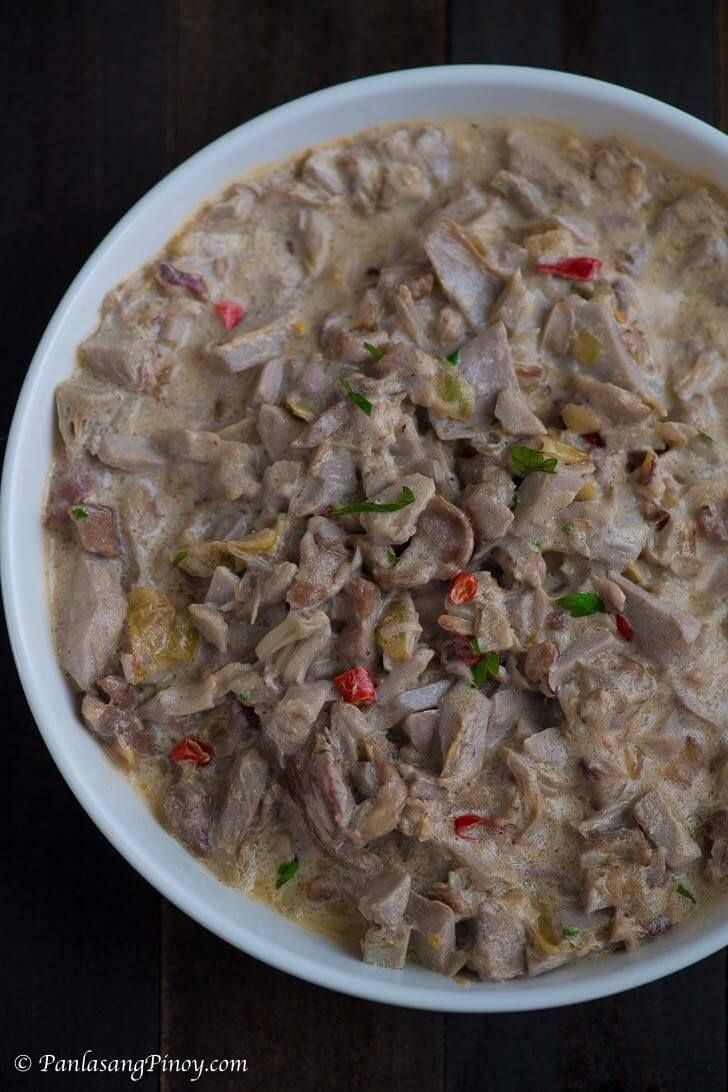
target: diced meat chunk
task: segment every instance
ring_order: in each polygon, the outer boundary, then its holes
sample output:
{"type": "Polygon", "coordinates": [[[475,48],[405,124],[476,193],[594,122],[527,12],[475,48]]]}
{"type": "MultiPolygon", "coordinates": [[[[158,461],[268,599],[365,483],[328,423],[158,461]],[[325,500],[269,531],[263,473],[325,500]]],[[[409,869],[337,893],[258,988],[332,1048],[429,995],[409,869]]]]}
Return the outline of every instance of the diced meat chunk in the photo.
{"type": "Polygon", "coordinates": [[[285,316],[262,327],[251,330],[244,329],[234,334],[226,341],[211,347],[209,353],[211,361],[228,373],[237,373],[264,363],[282,352],[290,336],[291,316],[285,316]]]}
{"type": "Polygon", "coordinates": [[[369,964],[397,970],[402,969],[405,964],[411,932],[410,927],[404,924],[400,924],[394,927],[388,927],[374,926],[368,929],[361,942],[363,962],[369,964]]]}
{"type": "Polygon", "coordinates": [[[714,881],[720,882],[728,878],[728,807],[722,807],[710,815],[705,825],[709,846],[709,855],[707,867],[708,876],[714,881]]]}
{"type": "Polygon", "coordinates": [[[267,784],[269,768],[268,763],[256,748],[252,747],[238,754],[233,763],[215,825],[215,843],[217,848],[231,854],[235,854],[242,840],[249,831],[259,807],[267,784]]]}
{"type": "Polygon", "coordinates": [[[501,281],[491,271],[480,252],[459,226],[446,218],[441,218],[425,239],[425,249],[445,294],[462,312],[472,329],[478,331],[484,327],[488,314],[501,288],[501,281]]]}
{"type": "Polygon", "coordinates": [[[455,916],[451,908],[440,901],[428,899],[412,891],[409,901],[406,920],[412,926],[411,948],[425,967],[442,972],[446,972],[455,948],[455,916]]]}
{"type": "Polygon", "coordinates": [[[85,504],[78,506],[71,506],[68,511],[84,550],[103,557],[112,558],[119,556],[119,544],[117,523],[115,510],[107,506],[92,504],[85,504]]]}
{"type": "Polygon", "coordinates": [[[634,630],[636,638],[644,652],[660,662],[674,655],[687,656],[698,639],[702,627],[700,621],[677,607],[667,600],[647,592],[616,572],[609,572],[609,579],[621,589],[625,596],[625,612],[634,630]]]}
{"type": "Polygon", "coordinates": [[[63,624],[59,628],[60,656],[64,668],[82,690],[87,690],[92,683],[106,672],[118,647],[126,615],[127,603],[121,585],[121,563],[114,560],[104,560],[79,552],[75,562],[63,611],[63,624]]]}
{"type": "Polygon", "coordinates": [[[433,579],[446,580],[464,568],[472,554],[474,544],[472,526],[460,510],[440,496],[435,496],[429,503],[420,517],[413,537],[399,559],[398,563],[388,571],[386,581],[401,587],[415,587],[423,585],[433,579]]]}
{"type": "Polygon", "coordinates": [[[266,735],[274,744],[281,761],[305,743],[331,691],[330,684],[324,680],[290,687],[264,726],[266,735]]]}
{"type": "Polygon", "coordinates": [[[127,390],[137,392],[143,390],[151,376],[154,360],[154,349],[149,335],[142,329],[107,320],[96,332],[81,345],[79,352],[81,360],[98,379],[108,381],[127,390]]]}
{"type": "Polygon", "coordinates": [[[679,871],[700,856],[700,848],[691,837],[683,822],[678,818],[658,790],[650,790],[634,805],[634,816],[640,826],[655,845],[664,850],[667,863],[670,868],[679,871]]]}
{"type": "Polygon", "coordinates": [[[421,474],[413,474],[404,476],[372,499],[378,504],[387,504],[399,501],[405,487],[410,489],[414,495],[414,501],[395,512],[362,514],[361,522],[372,542],[382,545],[400,545],[412,538],[419,518],[436,493],[434,480],[421,474]]]}
{"type": "Polygon", "coordinates": [[[490,709],[490,702],[484,694],[465,682],[457,682],[447,693],[440,704],[440,717],[439,730],[442,753],[441,781],[451,789],[458,787],[475,777],[480,771],[485,753],[490,709]]]}
{"type": "Polygon", "coordinates": [[[166,820],[175,835],[195,854],[202,857],[208,857],[212,849],[213,801],[212,793],[205,778],[197,773],[190,776],[185,775],[169,789],[163,803],[163,809],[166,820]]]}
{"type": "Polygon", "coordinates": [[[468,964],[485,980],[501,980],[513,978],[524,973],[526,969],[526,934],[521,900],[510,896],[502,898],[489,898],[483,900],[475,922],[475,933],[473,947],[468,958],[468,964]]]}
{"type": "Polygon", "coordinates": [[[93,387],[89,384],[70,379],[56,387],[56,408],[59,429],[67,455],[71,460],[84,449],[94,453],[104,430],[110,426],[120,410],[123,398],[121,391],[93,387]]]}
{"type": "Polygon", "coordinates": [[[368,920],[382,926],[393,928],[400,924],[406,911],[410,895],[411,878],[408,873],[395,870],[384,870],[367,881],[365,892],[360,898],[357,904],[358,911],[368,920]]]}

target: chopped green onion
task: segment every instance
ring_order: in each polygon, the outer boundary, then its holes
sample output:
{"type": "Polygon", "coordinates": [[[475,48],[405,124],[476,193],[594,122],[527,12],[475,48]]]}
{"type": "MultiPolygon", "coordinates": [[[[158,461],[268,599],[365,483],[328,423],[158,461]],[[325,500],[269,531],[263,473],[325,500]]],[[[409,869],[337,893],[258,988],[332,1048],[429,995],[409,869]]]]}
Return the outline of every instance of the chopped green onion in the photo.
{"type": "Polygon", "coordinates": [[[242,691],[240,694],[240,700],[243,705],[247,705],[250,699],[250,695],[248,691],[242,691]]]}
{"type": "Polygon", "coordinates": [[[390,546],[387,550],[387,558],[389,562],[392,566],[396,565],[399,559],[398,555],[395,552],[390,546]]]}
{"type": "Polygon", "coordinates": [[[183,549],[178,552],[172,559],[172,566],[178,566],[188,555],[188,551],[183,549]]]}
{"type": "Polygon", "coordinates": [[[411,489],[407,487],[402,487],[402,497],[400,501],[384,504],[373,502],[360,502],[337,509],[332,510],[331,516],[335,518],[355,513],[368,512],[392,512],[397,511],[409,505],[414,502],[415,496],[411,489]]]}
{"type": "Polygon", "coordinates": [[[547,473],[554,473],[558,461],[556,457],[545,457],[542,452],[527,447],[515,446],[511,451],[511,457],[514,467],[520,474],[525,475],[533,471],[541,471],[547,473]]]}
{"type": "Polygon", "coordinates": [[[480,643],[477,637],[473,637],[470,642],[471,647],[476,654],[480,655],[482,650],[481,651],[480,643]]]}
{"type": "Polygon", "coordinates": [[[491,652],[484,656],[472,669],[472,674],[473,680],[476,686],[482,686],[488,678],[498,679],[500,667],[500,662],[497,652],[491,652]]]}
{"type": "Polygon", "coordinates": [[[510,506],[511,511],[515,512],[519,506],[521,498],[519,492],[515,490],[510,506]]]}
{"type": "Polygon", "coordinates": [[[580,931],[578,928],[570,927],[563,927],[562,932],[563,937],[574,937],[580,935],[580,931]]]}
{"type": "Polygon", "coordinates": [[[678,883],[676,887],[676,892],[682,896],[690,900],[694,904],[698,903],[695,897],[691,891],[685,887],[682,883],[678,883]]]}
{"type": "Polygon", "coordinates": [[[532,547],[537,551],[541,551],[543,549],[543,545],[539,539],[533,539],[531,542],[532,547]]]}
{"type": "Polygon", "coordinates": [[[371,416],[372,408],[372,403],[361,394],[353,390],[350,384],[344,378],[341,381],[345,391],[353,404],[363,411],[367,416],[371,416]]]}
{"type": "Polygon", "coordinates": [[[278,875],[275,886],[278,889],[295,877],[299,870],[300,866],[298,858],[294,857],[291,861],[286,864],[280,865],[278,871],[278,875]]]}
{"type": "Polygon", "coordinates": [[[577,594],[566,595],[556,600],[558,606],[567,611],[575,618],[584,617],[599,613],[606,613],[606,607],[601,597],[593,593],[575,593],[577,594]]]}
{"type": "Polygon", "coordinates": [[[453,352],[445,357],[446,362],[453,367],[459,366],[460,362],[460,350],[458,349],[453,352]]]}
{"type": "Polygon", "coordinates": [[[470,125],[471,128],[475,129],[479,129],[479,125],[476,123],[471,122],[470,125]]]}
{"type": "Polygon", "coordinates": [[[87,518],[90,516],[86,508],[81,507],[77,507],[72,509],[72,514],[75,520],[82,520],[87,518]]]}
{"type": "Polygon", "coordinates": [[[384,355],[384,351],[372,344],[364,341],[364,347],[371,356],[377,361],[381,360],[384,355]]]}
{"type": "Polygon", "coordinates": [[[576,528],[576,523],[573,521],[568,521],[563,524],[561,528],[562,532],[568,535],[572,534],[576,528]]]}
{"type": "Polygon", "coordinates": [[[315,751],[313,755],[325,755],[330,753],[330,750],[327,748],[322,748],[315,751]]]}
{"type": "Polygon", "coordinates": [[[707,443],[713,443],[714,439],[706,432],[702,430],[698,430],[698,435],[700,439],[707,443]]]}

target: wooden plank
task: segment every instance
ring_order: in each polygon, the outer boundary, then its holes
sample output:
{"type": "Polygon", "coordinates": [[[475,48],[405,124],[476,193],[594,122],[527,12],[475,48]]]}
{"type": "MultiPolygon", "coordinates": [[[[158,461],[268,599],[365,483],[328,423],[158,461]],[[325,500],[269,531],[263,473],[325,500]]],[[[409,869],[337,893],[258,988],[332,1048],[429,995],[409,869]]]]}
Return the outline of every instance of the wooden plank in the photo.
{"type": "Polygon", "coordinates": [[[177,0],[165,66],[170,75],[172,137],[175,157],[184,158],[217,135],[278,104],[333,84],[382,71],[441,63],[445,58],[446,0],[404,0],[396,5],[379,2],[361,3],[357,0],[331,1],[309,5],[292,2],[241,4],[236,0],[204,0],[177,0]]]}
{"type": "Polygon", "coordinates": [[[714,0],[696,0],[688,4],[680,0],[603,0],[599,5],[595,39],[596,73],[601,78],[648,94],[685,110],[707,121],[713,121],[715,107],[714,70],[714,0]]]}
{"type": "MultiPolygon", "coordinates": [[[[343,997],[297,981],[236,952],[167,905],[163,918],[162,1048],[173,1057],[247,1057],[251,1068],[244,1078],[234,1075],[215,1077],[215,1090],[231,1088],[295,1090],[337,1088],[441,1087],[443,1071],[443,1018],[438,1014],[422,1014],[390,1009],[343,997]]],[[[380,0],[363,4],[355,0],[305,5],[289,0],[283,3],[242,5],[235,0],[177,0],[169,9],[163,65],[168,79],[166,130],[169,154],[177,161],[217,135],[272,106],[333,83],[384,70],[440,63],[445,59],[446,0],[409,0],[393,5],[380,0]]],[[[189,1087],[182,1077],[167,1073],[161,1080],[165,1092],[189,1087]]]]}
{"type": "MultiPolygon", "coordinates": [[[[58,1087],[52,1075],[32,1077],[12,1072],[9,1059],[23,1051],[36,1061],[43,1053],[73,1060],[90,1049],[96,1058],[138,1058],[158,1050],[159,1032],[159,896],[113,849],[92,824],[61,779],[30,716],[20,692],[4,633],[1,648],[0,699],[4,713],[4,732],[13,740],[5,755],[5,837],[3,841],[3,868],[7,879],[0,905],[0,928],[3,938],[2,975],[4,1002],[0,1009],[0,1037],[7,1055],[2,1088],[58,1087]]],[[[102,1085],[114,1091],[129,1086],[129,1075],[109,1076],[102,1085]]],[[[159,1086],[155,1075],[146,1075],[133,1086],[151,1092],[159,1086]]],[[[92,1076],[76,1080],[76,1087],[95,1087],[92,1076]]]]}
{"type": "MultiPolygon", "coordinates": [[[[155,46],[162,29],[161,15],[144,0],[126,3],[122,20],[109,4],[58,2],[51,5],[11,0],[1,6],[0,98],[4,109],[4,198],[0,211],[0,242],[5,259],[1,271],[3,305],[16,320],[5,323],[3,365],[6,395],[0,410],[0,431],[6,436],[15,399],[33,350],[56,303],[91,249],[126,209],[168,166],[164,157],[162,98],[155,46]]],[[[159,896],[111,849],[73,798],[48,756],[21,695],[9,650],[3,643],[0,680],[6,734],[14,741],[5,758],[11,835],[3,844],[8,896],[0,900],[5,996],[13,999],[2,1007],[2,1040],[8,1050],[79,1058],[87,1048],[98,1057],[138,1057],[159,1049],[159,896]]],[[[38,1087],[43,1079],[18,1075],[18,1088],[38,1087]]],[[[109,1090],[129,1086],[129,1077],[108,1078],[109,1090]]],[[[135,1084],[143,1090],[158,1088],[154,1074],[135,1084]]],[[[10,1088],[14,1077],[5,1070],[3,1087],[10,1088]]]]}
{"type": "MultiPolygon", "coordinates": [[[[204,930],[167,903],[163,912],[162,1053],[174,1058],[246,1058],[249,1067],[243,1079],[238,1073],[215,1076],[215,1092],[239,1089],[308,1092],[346,1088],[355,1092],[389,1088],[440,1089],[443,1081],[444,1055],[441,1015],[382,1006],[354,999],[298,981],[238,952],[204,930]]],[[[162,1075],[162,1092],[188,1092],[188,1078],[172,1073],[162,1075]]]]}
{"type": "Polygon", "coordinates": [[[724,131],[728,131],[728,0],[716,0],[715,5],[715,76],[716,80],[715,97],[715,123],[724,131]]]}
{"type": "Polygon", "coordinates": [[[512,0],[451,0],[449,7],[450,15],[449,60],[454,63],[477,63],[506,64],[558,68],[560,57],[560,0],[520,0],[515,13],[512,0]]]}

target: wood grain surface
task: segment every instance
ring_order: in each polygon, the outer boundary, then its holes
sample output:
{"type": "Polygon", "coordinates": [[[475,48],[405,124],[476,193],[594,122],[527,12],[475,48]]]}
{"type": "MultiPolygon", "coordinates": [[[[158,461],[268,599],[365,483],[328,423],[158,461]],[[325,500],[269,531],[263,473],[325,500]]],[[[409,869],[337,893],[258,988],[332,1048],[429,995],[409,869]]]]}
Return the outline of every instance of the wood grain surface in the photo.
{"type": "MultiPolygon", "coordinates": [[[[0,923],[4,932],[1,1088],[184,1090],[434,1090],[570,1090],[648,1092],[723,1092],[726,1087],[726,960],[724,952],[658,983],[600,1002],[529,1015],[454,1016],[399,1010],[343,997],[288,977],[234,950],[167,904],[107,845],[60,779],[32,723],[5,642],[0,675],[10,776],[5,794],[6,860],[0,923]],[[186,1074],[151,1074],[132,1084],[128,1076],[17,1074],[11,1061],[18,1053],[78,1058],[89,1048],[97,1058],[140,1058],[157,1052],[175,1059],[247,1058],[247,1074],[206,1075],[195,1085],[186,1074]]],[[[5,390],[0,428],[6,436],[15,399],[35,344],[72,275],[122,213],[168,170],[217,136],[271,106],[343,80],[391,69],[454,62],[526,64],[586,73],[646,92],[717,124],[728,127],[728,0],[338,0],[307,4],[285,0],[4,0],[0,7],[0,94],[5,152],[0,212],[5,390]]]]}

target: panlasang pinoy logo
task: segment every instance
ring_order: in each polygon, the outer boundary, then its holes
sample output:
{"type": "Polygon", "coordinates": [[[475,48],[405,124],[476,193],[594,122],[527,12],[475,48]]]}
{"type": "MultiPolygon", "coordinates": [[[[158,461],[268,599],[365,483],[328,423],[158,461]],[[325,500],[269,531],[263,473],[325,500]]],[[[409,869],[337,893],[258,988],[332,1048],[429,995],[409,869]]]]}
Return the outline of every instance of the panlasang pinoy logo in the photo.
{"type": "MultiPolygon", "coordinates": [[[[138,1058],[100,1058],[95,1056],[92,1050],[86,1050],[80,1058],[65,1058],[49,1053],[39,1056],[37,1066],[41,1073],[94,1073],[127,1074],[131,1082],[138,1082],[146,1074],[157,1072],[166,1073],[179,1073],[188,1075],[190,1083],[195,1083],[205,1074],[244,1073],[248,1071],[247,1059],[182,1059],[154,1053],[138,1058]]],[[[16,1070],[29,1071],[32,1067],[32,1059],[26,1055],[21,1055],[26,1064],[18,1066],[16,1058],[16,1070]]]]}

